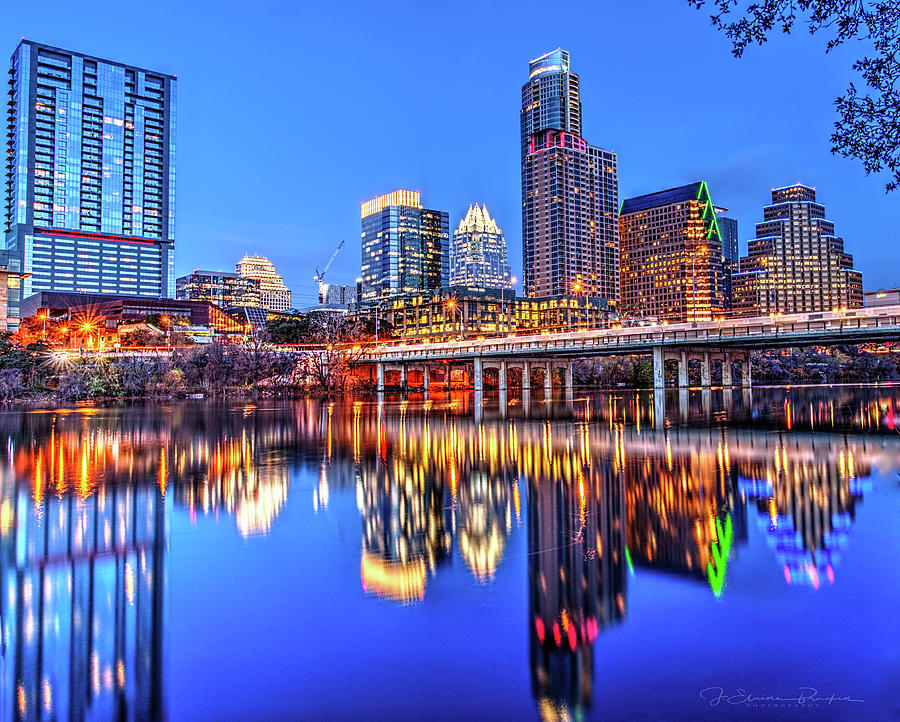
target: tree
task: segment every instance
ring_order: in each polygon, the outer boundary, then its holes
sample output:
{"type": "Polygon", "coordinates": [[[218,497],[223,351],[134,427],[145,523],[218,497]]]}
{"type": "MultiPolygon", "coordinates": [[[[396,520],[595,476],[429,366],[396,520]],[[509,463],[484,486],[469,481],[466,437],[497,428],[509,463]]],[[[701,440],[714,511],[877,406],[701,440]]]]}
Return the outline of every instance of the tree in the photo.
{"type": "Polygon", "coordinates": [[[900,2],[895,0],[751,0],[746,6],[738,0],[687,0],[697,8],[713,6],[712,23],[732,41],[732,53],[740,58],[748,45],[765,43],[774,28],[789,34],[796,23],[805,23],[811,34],[829,31],[831,35],[826,44],[826,53],[852,39],[870,41],[874,54],[858,59],[853,66],[868,86],[868,92],[860,92],[852,82],[845,93],[834,101],[839,115],[831,138],[832,153],[861,160],[867,174],[887,170],[891,176],[885,187],[888,192],[900,187],[900,57],[900,2]]]}
{"type": "Polygon", "coordinates": [[[353,377],[352,368],[353,363],[362,353],[360,342],[366,337],[362,323],[346,316],[327,313],[309,313],[312,330],[310,341],[318,346],[309,350],[302,355],[300,365],[300,372],[328,394],[344,391],[353,377]]]}

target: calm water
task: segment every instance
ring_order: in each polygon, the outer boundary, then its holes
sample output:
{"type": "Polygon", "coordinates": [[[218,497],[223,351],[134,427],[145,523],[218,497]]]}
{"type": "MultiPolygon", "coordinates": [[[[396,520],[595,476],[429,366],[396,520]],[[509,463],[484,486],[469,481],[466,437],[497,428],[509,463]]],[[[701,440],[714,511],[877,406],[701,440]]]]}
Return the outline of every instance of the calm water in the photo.
{"type": "Polygon", "coordinates": [[[900,388],[835,388],[669,393],[663,405],[650,394],[608,393],[554,400],[443,395],[367,402],[176,403],[167,405],[0,412],[0,614],[0,720],[162,719],[181,720],[313,719],[900,719],[900,388]]]}

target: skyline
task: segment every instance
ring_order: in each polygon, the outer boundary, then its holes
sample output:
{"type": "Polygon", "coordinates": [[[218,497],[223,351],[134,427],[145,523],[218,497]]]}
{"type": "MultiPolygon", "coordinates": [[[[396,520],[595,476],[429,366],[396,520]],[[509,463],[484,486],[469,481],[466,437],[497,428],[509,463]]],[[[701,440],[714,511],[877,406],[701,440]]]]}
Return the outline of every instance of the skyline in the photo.
{"type": "Polygon", "coordinates": [[[619,155],[619,197],[625,198],[706,179],[717,201],[739,220],[742,257],[772,187],[801,182],[816,186],[864,276],[866,291],[900,283],[900,262],[878,257],[880,248],[898,237],[889,215],[896,199],[884,195],[882,178],[865,176],[859,163],[830,156],[828,140],[834,113],[831,103],[852,78],[851,63],[861,49],[855,44],[826,56],[819,41],[800,34],[751,49],[741,61],[730,57],[728,41],[710,26],[706,15],[687,6],[648,1],[635,8],[573,9],[598,24],[553,18],[535,29],[525,6],[515,15],[495,6],[478,10],[480,28],[504,28],[487,50],[468,21],[473,4],[463,2],[436,8],[405,4],[399,12],[370,15],[366,9],[343,34],[321,32],[338,13],[333,7],[312,13],[280,3],[266,5],[253,16],[230,3],[220,16],[206,17],[202,11],[176,11],[163,2],[164,33],[152,18],[132,32],[119,16],[87,25],[73,22],[82,10],[61,6],[49,14],[14,6],[7,13],[7,58],[20,37],[178,75],[179,88],[176,277],[199,268],[230,270],[245,251],[268,256],[282,274],[301,308],[316,301],[312,275],[342,239],[349,241],[335,261],[326,281],[352,284],[359,273],[358,203],[400,187],[422,190],[431,207],[448,211],[454,228],[471,203],[486,203],[505,232],[513,275],[522,278],[518,132],[519,95],[529,60],[562,45],[581,78],[585,137],[619,155]],[[370,34],[381,32],[396,48],[383,73],[372,73],[370,34]],[[805,69],[798,92],[779,94],[780,112],[773,116],[772,89],[794,63],[805,69]],[[327,56],[322,71],[278,77],[265,71],[327,56]],[[226,112],[235,87],[251,88],[246,106],[226,112]],[[229,48],[255,36],[268,39],[253,52],[229,52],[229,48]],[[638,52],[618,28],[633,29],[640,18],[642,35],[638,52]],[[685,72],[699,72],[696,90],[685,100],[685,72]],[[310,97],[328,97],[327,126],[318,108],[310,97]],[[599,46],[593,29],[605,19],[610,29],[599,46]],[[708,112],[710,96],[724,112],[719,118],[708,112]],[[323,127],[337,143],[319,141],[323,127]],[[299,90],[284,94],[284,77],[299,90]],[[664,60],[667,78],[653,74],[664,60]],[[405,99],[397,122],[397,92],[405,99]],[[414,25],[424,31],[412,38],[407,31],[414,25]],[[441,59],[454,55],[452,71],[441,59]],[[272,151],[274,139],[288,139],[272,151]],[[649,7],[656,16],[644,24],[649,7]]]}

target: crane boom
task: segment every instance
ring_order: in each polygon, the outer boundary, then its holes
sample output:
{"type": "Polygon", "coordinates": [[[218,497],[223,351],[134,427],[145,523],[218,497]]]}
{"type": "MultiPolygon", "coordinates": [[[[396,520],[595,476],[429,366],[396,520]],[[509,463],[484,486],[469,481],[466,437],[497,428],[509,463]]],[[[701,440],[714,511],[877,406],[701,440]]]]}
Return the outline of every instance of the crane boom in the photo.
{"type": "Polygon", "coordinates": [[[317,267],[314,279],[317,285],[321,285],[324,279],[325,274],[332,264],[345,242],[345,240],[341,240],[341,241],[331,256],[324,268],[320,273],[317,267]]]}

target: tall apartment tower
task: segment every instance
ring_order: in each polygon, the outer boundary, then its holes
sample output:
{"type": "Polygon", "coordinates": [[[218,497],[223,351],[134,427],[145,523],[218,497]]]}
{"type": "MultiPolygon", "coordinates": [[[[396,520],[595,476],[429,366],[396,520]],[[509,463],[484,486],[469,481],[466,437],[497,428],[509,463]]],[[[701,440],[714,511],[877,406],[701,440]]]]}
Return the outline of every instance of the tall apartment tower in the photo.
{"type": "Polygon", "coordinates": [[[521,133],[524,286],[526,295],[540,297],[571,295],[575,293],[617,301],[619,296],[618,199],[616,154],[589,145],[582,136],[581,109],[578,76],[570,71],[569,53],[559,48],[529,62],[529,80],[522,86],[521,133]]]}
{"type": "Polygon", "coordinates": [[[369,301],[401,294],[441,288],[448,278],[449,213],[423,208],[419,191],[397,190],[388,194],[374,198],[361,204],[362,248],[361,276],[363,280],[363,300],[369,301]]]}
{"type": "Polygon", "coordinates": [[[449,285],[485,289],[502,289],[507,287],[511,280],[511,270],[508,264],[507,245],[501,230],[486,208],[471,204],[466,215],[461,221],[453,236],[450,247],[450,266],[449,285]]]}
{"type": "Polygon", "coordinates": [[[725,308],[730,310],[733,306],[732,276],[740,271],[740,262],[738,240],[738,223],[737,219],[722,215],[728,209],[717,209],[717,221],[721,237],[722,247],[724,282],[725,308]]]}
{"type": "Polygon", "coordinates": [[[174,290],[176,77],[24,40],[12,54],[9,83],[5,219],[6,248],[28,276],[23,283],[22,298],[39,291],[70,291],[172,297],[174,290]]]}
{"type": "Polygon", "coordinates": [[[236,273],[243,278],[255,279],[258,283],[259,295],[259,304],[262,308],[273,311],[286,311],[291,308],[292,296],[290,289],[285,285],[282,277],[277,272],[274,266],[266,257],[248,256],[243,257],[236,265],[236,273]]]}
{"type": "Polygon", "coordinates": [[[623,202],[619,222],[622,285],[621,304],[626,314],[649,316],[673,322],[709,321],[722,315],[724,310],[724,286],[721,238],[714,208],[706,183],[701,181],[676,188],[628,199],[623,202]]]}
{"type": "Polygon", "coordinates": [[[826,219],[824,206],[816,201],[815,188],[799,184],[791,186],[772,189],[772,204],[764,206],[764,221],[756,224],[756,238],[749,242],[748,255],[741,260],[741,272],[733,276],[734,314],[743,316],[766,315],[773,313],[803,313],[863,306],[861,273],[853,268],[853,256],[845,252],[843,239],[834,235],[834,223],[826,219]]]}

